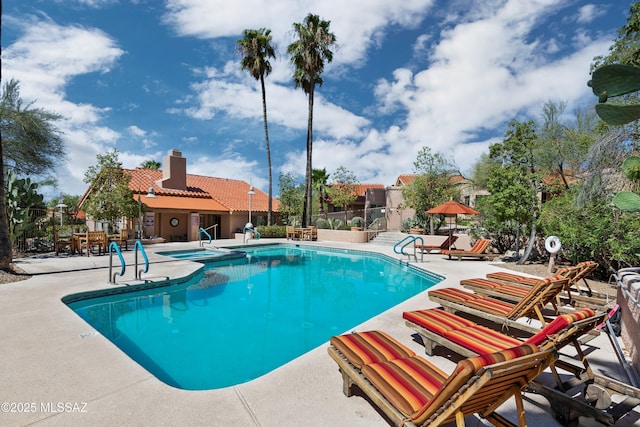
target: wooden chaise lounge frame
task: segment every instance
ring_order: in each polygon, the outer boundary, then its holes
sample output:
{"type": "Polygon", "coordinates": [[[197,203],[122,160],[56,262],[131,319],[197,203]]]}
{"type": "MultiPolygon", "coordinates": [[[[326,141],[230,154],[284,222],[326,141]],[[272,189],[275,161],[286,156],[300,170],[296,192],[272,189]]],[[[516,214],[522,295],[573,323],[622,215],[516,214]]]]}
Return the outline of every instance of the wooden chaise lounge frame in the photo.
{"type": "MultiPolygon", "coordinates": [[[[549,402],[557,418],[568,424],[575,423],[579,416],[589,417],[606,425],[612,425],[619,419],[640,403],[640,390],[617,380],[593,372],[581,347],[579,339],[592,331],[607,319],[607,314],[603,312],[596,313],[588,308],[576,311],[575,315],[561,315],[526,341],[536,344],[542,349],[554,348],[558,351],[571,343],[575,349],[583,367],[576,366],[566,360],[558,359],[552,364],[552,371],[558,387],[553,388],[535,381],[528,386],[528,390],[544,396],[549,402]],[[619,393],[625,396],[624,399],[601,410],[585,398],[570,395],[565,393],[579,385],[595,384],[606,389],[612,393],[619,393]],[[555,367],[574,374],[573,378],[563,383],[555,367]]],[[[435,309],[430,309],[403,313],[405,324],[419,334],[424,344],[426,354],[431,355],[435,343],[466,357],[478,355],[477,346],[464,343],[465,337],[475,339],[481,337],[491,339],[491,348],[494,352],[497,347],[514,345],[517,340],[458,316],[435,309]],[[446,332],[442,335],[438,331],[450,331],[458,329],[453,334],[460,338],[454,341],[451,332],[446,332]],[[420,323],[420,318],[427,320],[420,323]]]]}
{"type": "MultiPolygon", "coordinates": [[[[458,363],[454,371],[435,393],[432,400],[426,403],[412,414],[403,413],[379,390],[367,378],[367,372],[375,372],[376,368],[399,361],[399,359],[369,364],[360,369],[351,363],[335,346],[331,345],[328,349],[329,355],[337,362],[343,378],[343,391],[348,398],[352,395],[352,386],[357,385],[379,409],[380,408],[394,425],[407,427],[424,426],[437,426],[454,421],[458,427],[465,426],[464,417],[476,413],[497,426],[516,426],[512,422],[495,412],[498,407],[513,396],[515,400],[519,427],[527,426],[521,391],[525,387],[558,357],[554,350],[538,351],[536,346],[521,346],[513,350],[522,351],[524,355],[484,366],[480,366],[482,357],[466,359],[458,363]]],[[[425,361],[419,356],[409,357],[425,361]]]]}
{"type": "MultiPolygon", "coordinates": [[[[575,306],[586,306],[594,308],[602,307],[608,303],[608,295],[593,291],[586,280],[586,276],[592,272],[597,268],[597,264],[593,261],[585,261],[574,266],[562,267],[557,270],[554,275],[569,279],[566,287],[559,297],[566,298],[567,302],[575,306]],[[583,286],[579,285],[582,280],[583,286]]],[[[507,272],[494,272],[486,275],[487,280],[495,281],[525,288],[534,284],[543,278],[538,277],[524,276],[507,272]]]]}
{"type": "Polygon", "coordinates": [[[556,296],[566,285],[567,279],[554,277],[542,280],[530,289],[526,296],[516,303],[512,303],[488,296],[467,292],[457,288],[447,288],[429,291],[428,293],[430,300],[439,304],[447,311],[451,312],[460,311],[480,317],[496,323],[534,333],[540,328],[516,321],[521,318],[537,318],[543,326],[547,322],[542,311],[547,304],[552,304],[555,314],[559,314],[556,303],[556,296]]]}
{"type": "Polygon", "coordinates": [[[470,250],[445,250],[441,251],[442,254],[447,255],[450,260],[453,257],[457,257],[460,262],[463,257],[468,257],[484,259],[486,258],[490,260],[494,259],[494,255],[488,252],[489,246],[491,241],[487,239],[479,239],[470,250]]]}
{"type": "Polygon", "coordinates": [[[420,250],[424,253],[428,254],[433,253],[442,253],[441,251],[447,250],[451,250],[451,248],[454,244],[458,237],[458,236],[451,234],[439,245],[427,245],[415,244],[415,248],[420,250]],[[431,252],[435,250],[437,252],[431,252]]]}

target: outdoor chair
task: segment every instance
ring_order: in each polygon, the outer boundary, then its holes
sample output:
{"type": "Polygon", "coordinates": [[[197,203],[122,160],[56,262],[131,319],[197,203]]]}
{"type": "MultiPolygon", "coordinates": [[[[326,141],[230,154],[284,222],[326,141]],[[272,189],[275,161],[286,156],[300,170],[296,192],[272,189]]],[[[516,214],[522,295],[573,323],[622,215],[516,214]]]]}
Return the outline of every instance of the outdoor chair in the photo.
{"type": "Polygon", "coordinates": [[[558,293],[564,289],[567,279],[557,278],[542,279],[537,285],[531,287],[527,293],[517,302],[511,302],[488,296],[469,292],[456,288],[446,288],[428,291],[429,298],[443,307],[450,312],[459,311],[468,313],[496,323],[535,333],[538,328],[516,320],[522,318],[537,318],[543,326],[547,322],[542,311],[547,304],[551,304],[553,308],[553,313],[557,315],[558,311],[556,300],[558,293]]]}
{"type": "Polygon", "coordinates": [[[85,237],[81,239],[80,245],[82,250],[83,245],[87,251],[87,256],[89,256],[92,248],[96,248],[99,255],[106,251],[107,247],[107,239],[106,232],[102,231],[88,231],[85,237]]]}
{"type": "Polygon", "coordinates": [[[450,235],[439,245],[424,245],[416,244],[415,247],[423,252],[428,254],[433,253],[440,253],[445,250],[449,250],[453,247],[455,242],[459,237],[455,235],[450,235]]]}
{"type": "Polygon", "coordinates": [[[67,238],[68,237],[60,238],[56,229],[54,224],[53,229],[54,249],[57,256],[61,250],[61,249],[69,248],[71,254],[74,252],[74,243],[71,237],[67,238]]]}
{"type": "Polygon", "coordinates": [[[128,241],[129,235],[128,230],[120,230],[119,234],[114,236],[109,241],[116,242],[121,249],[124,245],[125,250],[128,250],[128,241]]]}
{"type": "Polygon", "coordinates": [[[581,336],[597,333],[596,328],[609,318],[605,312],[595,312],[589,308],[558,316],[535,334],[524,340],[515,338],[469,320],[436,308],[402,313],[405,324],[419,334],[425,347],[425,353],[431,355],[436,344],[465,357],[491,353],[522,344],[534,344],[543,349],[555,348],[559,352],[570,343],[575,348],[577,357],[583,366],[577,366],[564,358],[556,360],[551,367],[556,384],[554,388],[534,380],[527,389],[543,396],[550,402],[557,419],[563,420],[568,424],[576,422],[579,416],[590,417],[609,426],[640,403],[640,390],[609,377],[593,372],[581,347],[581,336]],[[625,395],[617,402],[611,405],[609,393],[625,395]],[[563,381],[557,369],[572,373],[571,379],[563,381]],[[596,384],[605,391],[596,389],[590,384],[596,384]]]}
{"type": "Polygon", "coordinates": [[[494,257],[494,255],[488,252],[491,241],[487,239],[479,239],[470,250],[445,250],[441,251],[441,253],[448,256],[448,259],[452,259],[452,257],[457,257],[459,261],[463,258],[472,258],[487,259],[492,260],[494,257]]]}
{"type": "MultiPolygon", "coordinates": [[[[567,302],[576,305],[604,306],[607,302],[607,295],[593,291],[586,280],[586,277],[596,269],[598,265],[595,261],[586,261],[573,266],[559,268],[553,275],[568,278],[567,285],[561,296],[567,299],[567,302]],[[579,285],[582,280],[583,286],[579,285]]],[[[525,276],[507,272],[494,272],[486,275],[487,279],[517,285],[524,287],[532,285],[543,278],[537,277],[525,276]]],[[[489,282],[484,283],[489,285],[489,282]]]]}
{"type": "Polygon", "coordinates": [[[330,341],[329,354],[338,365],[343,377],[343,391],[347,397],[352,396],[354,384],[397,426],[438,426],[455,421],[458,427],[465,426],[464,417],[476,414],[497,426],[516,425],[494,411],[511,397],[515,399],[519,426],[527,426],[521,391],[558,357],[554,350],[541,351],[534,345],[523,345],[491,354],[461,360],[449,375],[424,358],[413,355],[412,351],[383,333],[373,331],[332,337],[330,341]]]}
{"type": "Polygon", "coordinates": [[[289,239],[294,240],[297,238],[297,234],[294,226],[286,226],[286,239],[289,240],[289,239]]]}

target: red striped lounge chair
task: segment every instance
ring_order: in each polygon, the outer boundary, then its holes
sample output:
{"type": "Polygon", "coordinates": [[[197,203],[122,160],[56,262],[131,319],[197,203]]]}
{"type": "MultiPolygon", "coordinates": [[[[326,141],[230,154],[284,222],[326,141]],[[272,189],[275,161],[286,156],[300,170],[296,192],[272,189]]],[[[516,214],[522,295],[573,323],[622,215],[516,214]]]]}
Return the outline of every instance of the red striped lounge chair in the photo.
{"type": "MultiPolygon", "coordinates": [[[[496,425],[506,426],[514,424],[494,411],[503,403],[512,397],[515,399],[519,426],[527,426],[521,392],[531,381],[558,358],[554,350],[541,351],[534,345],[523,345],[488,355],[478,356],[460,361],[450,375],[420,356],[400,357],[392,355],[393,359],[385,361],[372,361],[386,353],[378,340],[385,335],[361,337],[362,333],[358,333],[359,337],[353,340],[343,337],[332,337],[328,352],[338,365],[343,377],[343,391],[348,398],[352,395],[352,386],[356,385],[395,425],[408,427],[421,426],[438,426],[455,421],[458,427],[464,426],[464,417],[476,413],[496,425]],[[348,358],[350,354],[359,354],[360,359],[355,362],[348,358]],[[350,348],[344,354],[345,346],[350,348]],[[357,363],[364,363],[359,369],[357,363]],[[371,345],[375,350],[371,354],[371,345]],[[364,361],[371,358],[370,363],[364,361]]],[[[392,354],[397,351],[397,341],[391,339],[392,354]]],[[[406,348],[403,352],[412,352],[406,348]]]]}
{"type": "Polygon", "coordinates": [[[578,338],[592,330],[606,319],[606,313],[602,312],[597,314],[590,308],[577,310],[570,314],[564,314],[557,317],[524,341],[502,333],[488,327],[480,325],[470,320],[437,308],[404,312],[403,317],[407,326],[415,330],[421,337],[425,347],[425,354],[432,355],[435,343],[441,345],[460,354],[468,357],[480,354],[486,354],[523,344],[534,344],[544,349],[553,346],[558,350],[569,343],[568,338],[578,338]]]}
{"type": "MultiPolygon", "coordinates": [[[[584,261],[574,266],[562,267],[556,270],[553,276],[558,276],[569,279],[563,295],[567,299],[569,303],[574,305],[578,304],[600,306],[605,305],[607,300],[607,296],[593,291],[586,280],[586,276],[590,274],[597,268],[598,264],[593,261],[584,261]],[[583,282],[581,286],[580,281],[583,282]]],[[[526,276],[505,272],[494,272],[486,275],[487,279],[526,286],[531,286],[543,278],[526,276]]]]}
{"type": "Polygon", "coordinates": [[[575,348],[581,366],[576,366],[565,358],[556,360],[551,367],[556,381],[556,387],[550,387],[534,380],[527,389],[541,395],[551,402],[551,406],[558,420],[563,420],[568,425],[578,421],[579,416],[592,418],[606,425],[612,425],[619,419],[640,403],[640,391],[620,381],[595,372],[591,368],[581,346],[580,338],[593,332],[597,325],[606,320],[607,316],[605,312],[595,312],[589,307],[559,316],[534,335],[523,341],[489,328],[474,323],[469,320],[444,311],[440,309],[434,308],[403,313],[406,325],[414,330],[421,336],[427,354],[432,354],[434,343],[441,345],[458,354],[469,357],[479,354],[491,353],[521,344],[535,344],[541,349],[554,348],[558,351],[570,344],[575,348]],[[621,400],[605,405],[595,404],[594,396],[589,396],[589,384],[593,383],[608,390],[603,395],[606,403],[607,393],[625,396],[621,400]],[[556,368],[569,372],[574,376],[563,382],[556,368]],[[581,391],[577,392],[579,386],[583,387],[581,391]]]}
{"type": "Polygon", "coordinates": [[[445,250],[451,250],[451,248],[459,237],[455,235],[450,235],[439,245],[424,245],[416,244],[415,247],[423,252],[428,254],[433,253],[441,253],[445,250]]]}
{"type": "MultiPolygon", "coordinates": [[[[480,278],[464,279],[459,282],[463,287],[472,291],[478,294],[495,297],[513,302],[518,302],[524,298],[527,298],[533,287],[541,286],[544,287],[552,283],[559,281],[565,283],[563,290],[567,287],[568,280],[559,276],[555,276],[550,278],[540,279],[530,285],[523,285],[516,283],[509,283],[488,279],[480,278]]],[[[559,291],[554,302],[554,310],[562,303],[560,297],[561,293],[559,291]]]]}
{"type": "Polygon", "coordinates": [[[556,302],[556,297],[566,284],[566,279],[557,280],[545,279],[535,286],[531,287],[526,295],[517,302],[510,302],[489,296],[472,293],[456,288],[446,288],[428,291],[429,299],[439,304],[447,311],[452,312],[459,311],[468,313],[486,319],[495,323],[501,324],[534,333],[540,329],[534,326],[516,321],[521,318],[537,318],[543,326],[547,323],[542,311],[547,304],[552,304],[556,316],[558,312],[556,302]]]}
{"type": "Polygon", "coordinates": [[[489,246],[491,241],[487,239],[479,239],[470,250],[445,250],[441,251],[441,253],[448,256],[448,259],[452,259],[452,257],[456,257],[461,261],[463,257],[467,258],[469,257],[476,258],[484,259],[486,258],[491,260],[494,256],[488,252],[489,246]]]}

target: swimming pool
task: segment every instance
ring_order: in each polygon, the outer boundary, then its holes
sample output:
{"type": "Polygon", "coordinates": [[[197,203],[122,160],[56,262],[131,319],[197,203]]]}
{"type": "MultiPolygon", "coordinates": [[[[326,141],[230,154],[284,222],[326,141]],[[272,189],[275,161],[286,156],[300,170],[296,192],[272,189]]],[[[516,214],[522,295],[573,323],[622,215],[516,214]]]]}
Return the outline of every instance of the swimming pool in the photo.
{"type": "Polygon", "coordinates": [[[70,308],[133,359],[166,384],[188,390],[216,389],[249,381],[267,373],[327,341],[330,336],[342,333],[441,281],[442,277],[415,269],[390,258],[369,253],[282,245],[248,249],[245,258],[206,262],[201,273],[185,282],[168,286],[68,302],[70,308]]]}

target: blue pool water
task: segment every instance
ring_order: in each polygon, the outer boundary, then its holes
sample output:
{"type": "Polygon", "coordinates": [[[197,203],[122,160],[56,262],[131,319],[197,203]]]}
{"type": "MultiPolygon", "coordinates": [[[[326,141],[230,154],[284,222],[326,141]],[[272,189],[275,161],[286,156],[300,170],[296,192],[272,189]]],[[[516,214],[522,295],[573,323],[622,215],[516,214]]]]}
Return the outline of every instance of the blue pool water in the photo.
{"type": "Polygon", "coordinates": [[[82,300],[68,304],[79,315],[133,359],[162,381],[174,387],[192,390],[221,388],[252,380],[288,362],[325,342],[333,335],[342,333],[439,282],[441,277],[418,271],[389,258],[360,252],[275,245],[247,250],[248,257],[206,263],[203,271],[185,283],[145,290],[82,300]]]}

